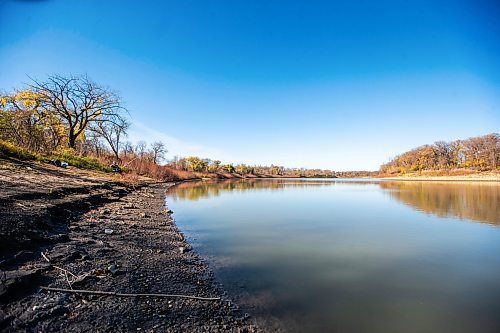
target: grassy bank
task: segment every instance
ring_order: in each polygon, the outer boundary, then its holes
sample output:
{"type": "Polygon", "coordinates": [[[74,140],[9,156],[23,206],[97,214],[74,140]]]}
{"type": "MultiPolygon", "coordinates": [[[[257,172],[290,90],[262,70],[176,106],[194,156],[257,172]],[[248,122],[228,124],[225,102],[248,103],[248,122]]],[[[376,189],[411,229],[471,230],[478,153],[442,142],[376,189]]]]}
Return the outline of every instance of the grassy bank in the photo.
{"type": "Polygon", "coordinates": [[[44,163],[51,163],[52,160],[58,160],[67,162],[71,166],[83,169],[93,170],[105,172],[111,172],[111,168],[102,163],[96,159],[91,157],[84,157],[75,155],[68,152],[64,152],[56,154],[51,154],[47,155],[33,152],[26,149],[18,147],[11,143],[1,140],[0,141],[0,157],[7,158],[13,158],[25,161],[34,161],[44,163]]]}

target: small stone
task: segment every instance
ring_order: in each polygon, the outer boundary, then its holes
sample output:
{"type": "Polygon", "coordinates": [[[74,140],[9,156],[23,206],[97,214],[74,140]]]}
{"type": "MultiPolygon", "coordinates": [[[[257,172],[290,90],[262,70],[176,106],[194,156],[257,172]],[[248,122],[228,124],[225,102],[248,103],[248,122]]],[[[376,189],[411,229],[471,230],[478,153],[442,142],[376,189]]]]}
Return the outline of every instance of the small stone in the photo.
{"type": "Polygon", "coordinates": [[[113,234],[114,232],[114,230],[112,229],[107,228],[104,230],[105,234],[113,234]]]}
{"type": "Polygon", "coordinates": [[[112,264],[108,266],[107,269],[112,275],[114,275],[118,272],[118,268],[116,264],[112,264]]]}

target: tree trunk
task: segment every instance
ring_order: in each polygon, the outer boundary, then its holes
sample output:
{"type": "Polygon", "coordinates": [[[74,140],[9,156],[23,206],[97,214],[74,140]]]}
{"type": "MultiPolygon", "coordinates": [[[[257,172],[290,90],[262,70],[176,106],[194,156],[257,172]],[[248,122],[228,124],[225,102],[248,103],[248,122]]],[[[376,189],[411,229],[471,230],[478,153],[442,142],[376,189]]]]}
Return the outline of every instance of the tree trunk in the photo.
{"type": "Polygon", "coordinates": [[[71,148],[75,149],[76,147],[76,137],[73,129],[70,129],[68,137],[69,141],[68,144],[69,148],[71,148]]]}
{"type": "Polygon", "coordinates": [[[121,159],[120,159],[118,150],[112,149],[117,161],[120,162],[121,162],[121,159]]]}

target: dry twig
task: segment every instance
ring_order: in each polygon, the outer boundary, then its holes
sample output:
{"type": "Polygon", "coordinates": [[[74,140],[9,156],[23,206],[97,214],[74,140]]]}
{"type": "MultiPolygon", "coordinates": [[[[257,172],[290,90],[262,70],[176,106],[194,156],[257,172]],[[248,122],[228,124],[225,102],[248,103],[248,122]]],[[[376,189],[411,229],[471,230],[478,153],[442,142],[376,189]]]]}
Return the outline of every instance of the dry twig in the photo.
{"type": "Polygon", "coordinates": [[[50,263],[50,259],[46,256],[44,252],[41,252],[42,257],[49,263],[50,263]]]}
{"type": "Polygon", "coordinates": [[[41,286],[40,288],[44,290],[51,291],[56,291],[60,292],[80,294],[101,295],[105,296],[126,297],[150,297],[173,298],[182,298],[199,300],[208,301],[213,301],[220,300],[220,297],[202,297],[185,295],[173,294],[132,294],[112,292],[102,291],[83,290],[69,289],[58,288],[48,287],[41,286]]]}
{"type": "MultiPolygon", "coordinates": [[[[79,278],[79,277],[70,271],[55,265],[51,264],[54,268],[59,270],[64,273],[65,278],[68,283],[70,288],[73,289],[72,286],[72,282],[79,278]],[[69,275],[71,275],[72,279],[71,282],[68,276],[69,275]]],[[[49,263],[51,263],[49,258],[48,258],[44,252],[41,252],[42,257],[49,263]]]]}

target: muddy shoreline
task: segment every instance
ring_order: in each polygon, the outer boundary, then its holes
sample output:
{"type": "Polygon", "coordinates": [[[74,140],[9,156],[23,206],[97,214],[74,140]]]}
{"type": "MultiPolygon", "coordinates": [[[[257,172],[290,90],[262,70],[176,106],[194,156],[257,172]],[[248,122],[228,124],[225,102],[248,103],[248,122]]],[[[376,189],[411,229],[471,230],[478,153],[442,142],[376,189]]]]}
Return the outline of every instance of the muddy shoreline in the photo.
{"type": "Polygon", "coordinates": [[[191,247],[177,227],[165,202],[165,190],[174,184],[143,182],[134,187],[115,183],[108,176],[82,172],[77,170],[64,170],[44,165],[9,162],[0,172],[0,330],[8,332],[67,332],[98,331],[127,332],[134,331],[157,332],[257,332],[248,317],[226,295],[217,283],[209,266],[191,247]],[[115,292],[129,294],[176,294],[220,299],[211,301],[173,297],[123,297],[79,294],[42,290],[42,286],[69,289],[115,292]]]}

